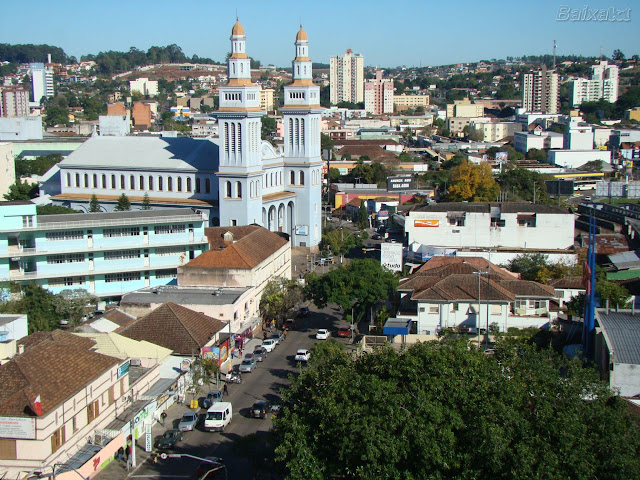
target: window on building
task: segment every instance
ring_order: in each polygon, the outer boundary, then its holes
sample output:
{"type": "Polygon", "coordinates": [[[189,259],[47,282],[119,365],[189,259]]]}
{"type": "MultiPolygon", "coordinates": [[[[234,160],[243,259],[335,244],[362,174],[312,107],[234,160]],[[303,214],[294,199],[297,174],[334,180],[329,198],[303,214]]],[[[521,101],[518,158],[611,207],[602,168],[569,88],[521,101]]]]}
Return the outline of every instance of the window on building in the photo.
{"type": "Polygon", "coordinates": [[[459,309],[459,304],[457,303],[453,303],[451,309],[452,312],[457,312],[459,309]]]}
{"type": "Polygon", "coordinates": [[[98,188],[98,185],[97,174],[93,174],[92,179],[92,184],[93,188],[98,188]]]}
{"type": "Polygon", "coordinates": [[[66,442],[65,426],[64,425],[55,431],[54,431],[51,437],[51,452],[54,453],[66,442]]]}
{"type": "Polygon", "coordinates": [[[242,185],[240,181],[236,182],[236,197],[238,198],[242,198],[242,185]]]}
{"type": "Polygon", "coordinates": [[[231,183],[232,182],[228,181],[226,182],[225,183],[225,197],[227,198],[231,198],[232,196],[232,188],[231,183]]]}
{"type": "Polygon", "coordinates": [[[98,402],[99,401],[95,400],[86,407],[87,409],[87,424],[89,424],[95,420],[99,415],[99,407],[98,402]]]}
{"type": "Polygon", "coordinates": [[[129,182],[129,186],[130,190],[135,190],[135,179],[134,175],[130,175],[129,182]]]}
{"type": "Polygon", "coordinates": [[[89,188],[89,178],[88,174],[85,173],[83,176],[83,182],[84,188],[89,188]]]}
{"type": "Polygon", "coordinates": [[[206,179],[205,180],[205,193],[208,194],[210,193],[210,179],[208,178],[206,179]]]}
{"type": "Polygon", "coordinates": [[[83,253],[76,253],[74,254],[70,254],[48,255],[47,258],[47,264],[54,264],[75,263],[79,263],[84,262],[85,258],[83,253]]]}
{"type": "Polygon", "coordinates": [[[62,277],[64,278],[50,279],[48,282],[49,287],[58,287],[67,286],[84,285],[86,282],[85,277],[62,277]]]}
{"type": "Polygon", "coordinates": [[[150,175],[148,178],[148,187],[149,191],[153,191],[154,189],[154,181],[153,176],[150,175]]]}
{"type": "Polygon", "coordinates": [[[173,192],[173,179],[170,175],[167,179],[167,191],[171,192],[172,190],[173,192]]]}
{"type": "Polygon", "coordinates": [[[17,460],[16,440],[10,439],[0,439],[0,459],[5,460],[17,460]]]}
{"type": "Polygon", "coordinates": [[[23,223],[23,228],[29,228],[34,226],[34,216],[30,215],[28,215],[22,217],[23,223]]]}
{"type": "Polygon", "coordinates": [[[73,230],[71,231],[61,231],[49,232],[45,234],[46,241],[62,241],[84,239],[84,232],[81,230],[73,230]]]}
{"type": "Polygon", "coordinates": [[[156,270],[155,275],[156,279],[173,278],[177,277],[177,269],[165,269],[163,270],[156,270]]]}
{"type": "Polygon", "coordinates": [[[183,233],[187,230],[184,224],[176,224],[174,225],[160,225],[154,226],[154,232],[156,235],[165,234],[174,234],[183,233]]]}
{"type": "Polygon", "coordinates": [[[518,214],[517,217],[517,224],[518,226],[529,227],[536,227],[536,215],[534,214],[518,214]]]}
{"type": "Polygon", "coordinates": [[[295,173],[296,172],[292,171],[290,173],[290,185],[295,185],[295,173]]]}
{"type": "Polygon", "coordinates": [[[178,192],[182,192],[182,179],[183,178],[179,177],[177,179],[177,190],[178,192]]]}
{"type": "Polygon", "coordinates": [[[67,172],[66,177],[66,185],[67,187],[71,187],[71,174],[67,172]]]}
{"type": "Polygon", "coordinates": [[[500,305],[491,305],[490,308],[490,314],[493,315],[501,315],[502,311],[502,306],[500,305]]]}
{"type": "Polygon", "coordinates": [[[429,314],[439,314],[440,312],[440,306],[438,305],[430,305],[429,308],[429,314]]]}
{"type": "Polygon", "coordinates": [[[106,189],[107,187],[106,175],[104,174],[102,174],[101,179],[101,185],[103,189],[106,189]]]}
{"type": "Polygon", "coordinates": [[[159,176],[161,177],[158,177],[158,191],[163,191],[163,177],[159,176]]]}
{"type": "Polygon", "coordinates": [[[114,386],[110,386],[108,390],[108,406],[112,406],[115,401],[115,395],[114,386]]]}
{"type": "Polygon", "coordinates": [[[139,272],[126,272],[124,273],[109,274],[105,275],[105,282],[107,283],[124,282],[140,280],[141,276],[139,272]]]}
{"type": "Polygon", "coordinates": [[[186,180],[186,190],[187,192],[191,192],[192,190],[192,181],[190,177],[189,176],[186,180]]]}
{"type": "Polygon", "coordinates": [[[452,226],[458,226],[460,227],[465,226],[465,215],[463,214],[448,214],[447,216],[448,224],[452,226]]]}
{"type": "Polygon", "coordinates": [[[169,256],[180,255],[184,253],[186,249],[182,246],[178,247],[164,247],[156,248],[155,251],[155,255],[158,256],[169,256]]]}
{"type": "Polygon", "coordinates": [[[122,175],[120,177],[120,187],[122,190],[126,189],[125,181],[125,177],[126,176],[122,175]]]}
{"type": "Polygon", "coordinates": [[[120,250],[110,251],[104,252],[104,261],[116,260],[120,260],[136,258],[140,258],[141,253],[139,249],[135,249],[131,250],[120,250]]]}
{"type": "Polygon", "coordinates": [[[136,236],[140,235],[140,227],[123,227],[119,228],[103,229],[103,236],[109,238],[115,237],[132,236],[136,236]]]}
{"type": "Polygon", "coordinates": [[[139,177],[139,185],[138,185],[140,190],[144,190],[144,177],[145,176],[141,175],[139,177]]]}
{"type": "Polygon", "coordinates": [[[79,187],[81,186],[80,181],[80,175],[81,174],[77,173],[75,175],[75,187],[79,187]]]}
{"type": "Polygon", "coordinates": [[[111,175],[111,187],[112,189],[116,189],[116,177],[115,175],[111,175]]]}
{"type": "Polygon", "coordinates": [[[200,192],[200,178],[196,178],[195,181],[195,193],[199,194],[200,192]]]}

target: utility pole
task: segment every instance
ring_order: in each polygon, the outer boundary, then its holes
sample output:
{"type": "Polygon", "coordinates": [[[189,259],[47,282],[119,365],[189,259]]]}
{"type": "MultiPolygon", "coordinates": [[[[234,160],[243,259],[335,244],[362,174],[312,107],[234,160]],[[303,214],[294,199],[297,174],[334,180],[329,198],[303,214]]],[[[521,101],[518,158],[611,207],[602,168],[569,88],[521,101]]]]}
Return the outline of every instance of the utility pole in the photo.
{"type": "MultiPolygon", "coordinates": [[[[481,346],[480,334],[481,320],[481,275],[488,275],[489,271],[483,272],[479,270],[473,273],[478,276],[478,308],[476,322],[477,332],[478,350],[480,350],[481,346]]],[[[488,331],[484,333],[488,336],[488,331]]]]}
{"type": "Polygon", "coordinates": [[[556,53],[557,45],[556,40],[553,40],[553,69],[557,68],[556,67],[556,53]]]}

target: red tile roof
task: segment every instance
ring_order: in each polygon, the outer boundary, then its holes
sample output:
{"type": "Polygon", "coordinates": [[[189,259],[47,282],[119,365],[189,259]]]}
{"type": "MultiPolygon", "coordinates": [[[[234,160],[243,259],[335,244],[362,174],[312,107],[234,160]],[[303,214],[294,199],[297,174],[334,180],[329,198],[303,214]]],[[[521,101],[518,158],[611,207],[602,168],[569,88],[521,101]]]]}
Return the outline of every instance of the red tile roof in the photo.
{"type": "Polygon", "coordinates": [[[59,331],[52,332],[39,332],[24,338],[20,343],[25,346],[25,352],[16,356],[0,367],[0,416],[33,417],[35,413],[32,406],[35,398],[40,394],[43,414],[47,414],[61,403],[84,388],[102,374],[121,363],[119,359],[91,351],[89,348],[95,344],[92,340],[59,331]],[[79,341],[71,341],[71,337],[76,337],[79,341]]]}
{"type": "Polygon", "coordinates": [[[175,354],[186,355],[196,354],[221,330],[226,326],[224,322],[168,301],[152,311],[118,333],[124,336],[137,340],[144,340],[171,349],[175,354]]]}

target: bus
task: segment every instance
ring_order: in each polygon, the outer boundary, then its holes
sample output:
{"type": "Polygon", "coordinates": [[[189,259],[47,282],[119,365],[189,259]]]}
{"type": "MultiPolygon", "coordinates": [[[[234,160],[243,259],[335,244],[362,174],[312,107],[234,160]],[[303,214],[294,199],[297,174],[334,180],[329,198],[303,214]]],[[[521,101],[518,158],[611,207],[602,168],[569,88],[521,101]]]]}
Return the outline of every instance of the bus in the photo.
{"type": "Polygon", "coordinates": [[[574,181],[574,192],[578,191],[589,190],[595,190],[597,181],[592,179],[590,180],[578,180],[574,181]]]}

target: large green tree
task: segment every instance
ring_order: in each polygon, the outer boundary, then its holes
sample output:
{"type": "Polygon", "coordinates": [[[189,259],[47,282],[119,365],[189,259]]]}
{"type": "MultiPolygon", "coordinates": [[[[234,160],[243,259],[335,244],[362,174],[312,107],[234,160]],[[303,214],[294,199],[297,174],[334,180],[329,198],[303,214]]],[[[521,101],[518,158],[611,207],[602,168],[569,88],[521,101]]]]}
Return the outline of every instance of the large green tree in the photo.
{"type": "Polygon", "coordinates": [[[500,189],[498,184],[493,177],[489,164],[484,162],[478,165],[472,163],[465,159],[461,164],[454,168],[451,177],[451,186],[448,191],[449,199],[453,201],[471,201],[478,202],[495,201],[498,195],[500,189]]]}
{"type": "Polygon", "coordinates": [[[303,300],[302,287],[296,280],[278,277],[268,282],[263,292],[259,306],[260,313],[263,318],[267,320],[275,320],[279,328],[285,319],[293,315],[295,307],[303,300]]]}
{"type": "Polygon", "coordinates": [[[28,326],[30,334],[37,331],[49,331],[56,328],[59,321],[65,318],[64,312],[59,310],[59,303],[54,294],[35,283],[31,283],[24,285],[12,285],[12,289],[16,293],[21,293],[20,297],[0,304],[0,313],[28,314],[28,326]]]}
{"type": "Polygon", "coordinates": [[[18,178],[15,183],[9,186],[9,191],[4,195],[4,199],[9,201],[18,200],[29,200],[36,197],[38,192],[38,184],[30,184],[25,181],[23,182],[18,178]]]}
{"type": "Polygon", "coordinates": [[[319,480],[329,478],[356,479],[527,479],[556,478],[607,479],[638,478],[640,473],[640,431],[637,417],[632,416],[624,400],[614,396],[593,370],[544,350],[524,345],[501,345],[492,357],[469,348],[466,342],[448,338],[440,342],[419,343],[401,352],[386,347],[375,353],[354,357],[325,342],[314,347],[309,365],[283,394],[283,408],[275,422],[276,455],[288,479],[319,480]]]}
{"type": "Polygon", "coordinates": [[[398,284],[396,276],[391,272],[383,268],[378,260],[370,259],[355,259],[347,265],[343,265],[323,275],[311,274],[306,277],[305,296],[314,302],[317,307],[324,308],[330,303],[334,303],[340,305],[346,315],[350,315],[353,308],[355,317],[354,322],[358,321],[368,314],[372,308],[390,298],[398,284]]]}
{"type": "Polygon", "coordinates": [[[127,211],[131,209],[131,204],[129,198],[125,195],[127,194],[122,193],[119,198],[118,197],[117,203],[114,209],[116,211],[127,211]]]}

